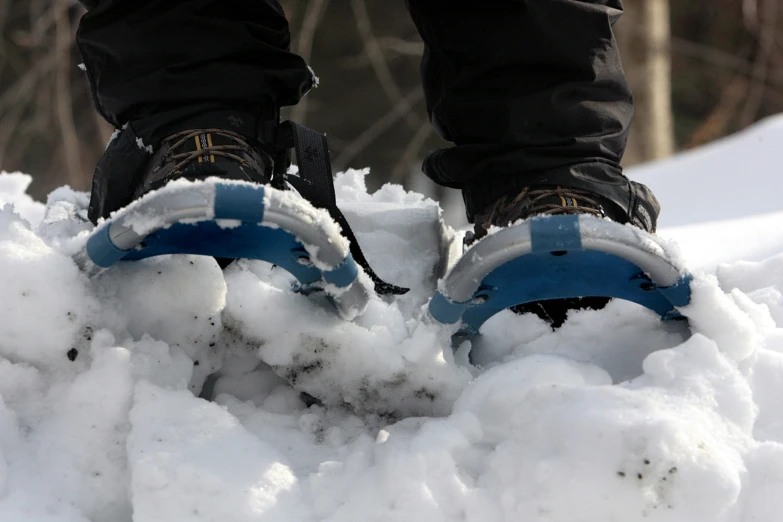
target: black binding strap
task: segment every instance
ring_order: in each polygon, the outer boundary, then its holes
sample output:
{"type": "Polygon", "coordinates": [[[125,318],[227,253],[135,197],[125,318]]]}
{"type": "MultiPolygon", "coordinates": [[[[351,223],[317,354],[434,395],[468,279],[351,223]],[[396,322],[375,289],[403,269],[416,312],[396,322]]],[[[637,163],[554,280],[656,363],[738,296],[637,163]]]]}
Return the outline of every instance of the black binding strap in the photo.
{"type": "Polygon", "coordinates": [[[284,149],[295,149],[299,171],[297,175],[285,175],[286,181],[314,206],[327,210],[332,218],[340,225],[343,234],[350,242],[350,251],[354,259],[364,270],[373,281],[377,293],[383,295],[403,295],[409,290],[386,282],[379,278],[369,265],[347,220],[337,206],[326,136],[294,122],[287,121],[281,123],[278,128],[278,146],[284,149]]]}

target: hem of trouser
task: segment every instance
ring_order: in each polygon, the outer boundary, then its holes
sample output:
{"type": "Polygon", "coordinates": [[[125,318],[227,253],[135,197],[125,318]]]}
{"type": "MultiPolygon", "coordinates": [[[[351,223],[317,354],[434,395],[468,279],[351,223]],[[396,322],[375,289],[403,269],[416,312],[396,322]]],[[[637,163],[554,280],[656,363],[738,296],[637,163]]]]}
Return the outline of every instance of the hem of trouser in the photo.
{"type": "Polygon", "coordinates": [[[517,194],[526,187],[545,186],[560,186],[588,191],[615,204],[630,219],[630,210],[633,193],[630,181],[621,172],[620,168],[611,168],[601,162],[567,167],[553,171],[521,173],[513,176],[505,175],[482,177],[480,181],[464,184],[462,191],[468,219],[472,224],[476,215],[492,205],[503,196],[517,194]],[[597,168],[604,169],[610,168],[617,182],[611,183],[580,176],[580,171],[588,172],[597,168]]]}
{"type": "Polygon", "coordinates": [[[135,133],[146,142],[155,144],[168,135],[180,131],[197,128],[222,128],[234,131],[254,139],[258,139],[261,122],[272,122],[277,123],[279,119],[279,110],[269,103],[265,106],[259,105],[258,109],[252,112],[219,106],[196,104],[137,119],[129,122],[135,133]]]}

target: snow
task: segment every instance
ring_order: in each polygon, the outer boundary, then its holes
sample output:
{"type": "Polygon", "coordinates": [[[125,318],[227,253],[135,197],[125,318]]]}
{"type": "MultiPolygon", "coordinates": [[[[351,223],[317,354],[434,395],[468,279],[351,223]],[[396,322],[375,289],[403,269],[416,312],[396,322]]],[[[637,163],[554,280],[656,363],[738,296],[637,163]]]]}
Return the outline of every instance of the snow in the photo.
{"type": "Polygon", "coordinates": [[[441,210],[430,200],[392,185],[368,195],[361,170],[340,175],[336,192],[366,254],[381,277],[412,289],[398,300],[371,299],[366,312],[353,322],[342,321],[315,299],[289,292],[291,275],[261,262],[237,262],[222,273],[213,260],[188,256],[162,257],[117,267],[90,281],[69,257],[81,247],[92,226],[83,218],[88,196],[62,187],[50,195],[45,208],[25,194],[30,177],[0,173],[0,520],[45,522],[298,521],[358,522],[367,520],[512,522],[677,521],[778,521],[783,505],[783,253],[783,210],[775,205],[777,158],[771,144],[783,127],[781,119],[766,122],[733,139],[635,171],[659,193],[664,209],[660,238],[680,243],[682,260],[696,271],[691,308],[693,336],[680,324],[662,325],[652,313],[629,303],[613,302],[603,310],[577,312],[556,332],[534,317],[502,313],[487,322],[477,343],[452,352],[449,342],[453,330],[418,320],[442,270],[436,252],[456,236],[440,223],[441,210]],[[466,349],[473,348],[478,366],[466,365],[466,349]]]}
{"type": "Polygon", "coordinates": [[[655,193],[664,208],[658,225],[665,227],[678,226],[738,218],[781,211],[780,191],[783,187],[783,179],[774,172],[781,158],[780,141],[783,137],[783,117],[772,117],[742,132],[666,160],[633,168],[627,173],[635,180],[648,185],[655,193]]]}
{"type": "Polygon", "coordinates": [[[44,210],[44,205],[33,200],[30,196],[26,194],[26,191],[32,181],[32,176],[18,172],[14,173],[8,173],[4,171],[0,171],[0,209],[8,204],[12,204],[15,212],[31,224],[35,225],[43,218],[44,210]]]}
{"type": "Polygon", "coordinates": [[[136,140],[137,147],[151,155],[154,153],[154,148],[150,145],[145,145],[142,139],[143,138],[137,137],[136,140]]]}

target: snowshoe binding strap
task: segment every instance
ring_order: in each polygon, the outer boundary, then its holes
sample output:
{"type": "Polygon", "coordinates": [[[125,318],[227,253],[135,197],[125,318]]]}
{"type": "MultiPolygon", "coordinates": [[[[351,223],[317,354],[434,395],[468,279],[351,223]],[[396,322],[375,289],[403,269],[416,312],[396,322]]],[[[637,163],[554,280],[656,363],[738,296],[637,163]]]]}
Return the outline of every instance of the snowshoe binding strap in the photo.
{"type": "MultiPolygon", "coordinates": [[[[277,146],[287,154],[287,150],[294,149],[299,170],[297,175],[279,171],[275,175],[281,176],[308,201],[316,207],[327,210],[332,218],[339,224],[345,237],[350,241],[350,251],[354,259],[364,270],[375,284],[376,292],[381,295],[402,295],[410,290],[383,281],[370,267],[346,218],[337,206],[326,136],[306,127],[290,121],[284,121],[278,127],[277,146]]],[[[288,161],[282,162],[276,164],[287,166],[288,161]]]]}

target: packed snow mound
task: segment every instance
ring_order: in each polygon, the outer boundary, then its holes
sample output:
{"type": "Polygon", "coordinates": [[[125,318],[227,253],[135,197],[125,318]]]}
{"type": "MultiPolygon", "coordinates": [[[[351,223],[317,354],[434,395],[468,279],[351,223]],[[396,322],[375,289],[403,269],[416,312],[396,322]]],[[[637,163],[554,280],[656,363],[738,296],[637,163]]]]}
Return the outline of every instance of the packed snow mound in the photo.
{"type": "MultiPolygon", "coordinates": [[[[714,274],[698,273],[690,310],[696,334],[690,337],[676,325],[665,326],[650,312],[630,303],[612,302],[605,310],[575,312],[556,333],[535,317],[501,313],[486,324],[476,347],[480,366],[460,365],[449,344],[451,331],[418,320],[436,284],[439,210],[434,202],[391,185],[368,195],[361,172],[351,171],[337,178],[337,194],[371,262],[382,276],[413,290],[393,303],[376,298],[362,317],[349,324],[312,299],[290,292],[291,276],[261,262],[237,262],[223,273],[212,259],[184,256],[162,257],[120,266],[89,281],[69,257],[82,246],[91,226],[84,218],[87,196],[62,188],[49,198],[44,219],[24,192],[20,175],[0,175],[5,205],[0,216],[0,521],[92,522],[253,521],[473,521],[478,522],[713,521],[722,522],[777,521],[783,506],[783,413],[783,256],[754,262],[727,258],[714,274]],[[302,391],[321,400],[312,405],[302,391]]],[[[720,239],[722,228],[704,226],[700,232],[720,239]]]]}
{"type": "Polygon", "coordinates": [[[658,226],[671,227],[738,218],[782,211],[783,207],[779,195],[783,189],[783,178],[779,174],[780,166],[783,162],[783,148],[779,145],[783,139],[783,114],[769,118],[741,132],[671,158],[634,167],[627,171],[628,176],[649,186],[661,203],[663,209],[658,226]]]}

